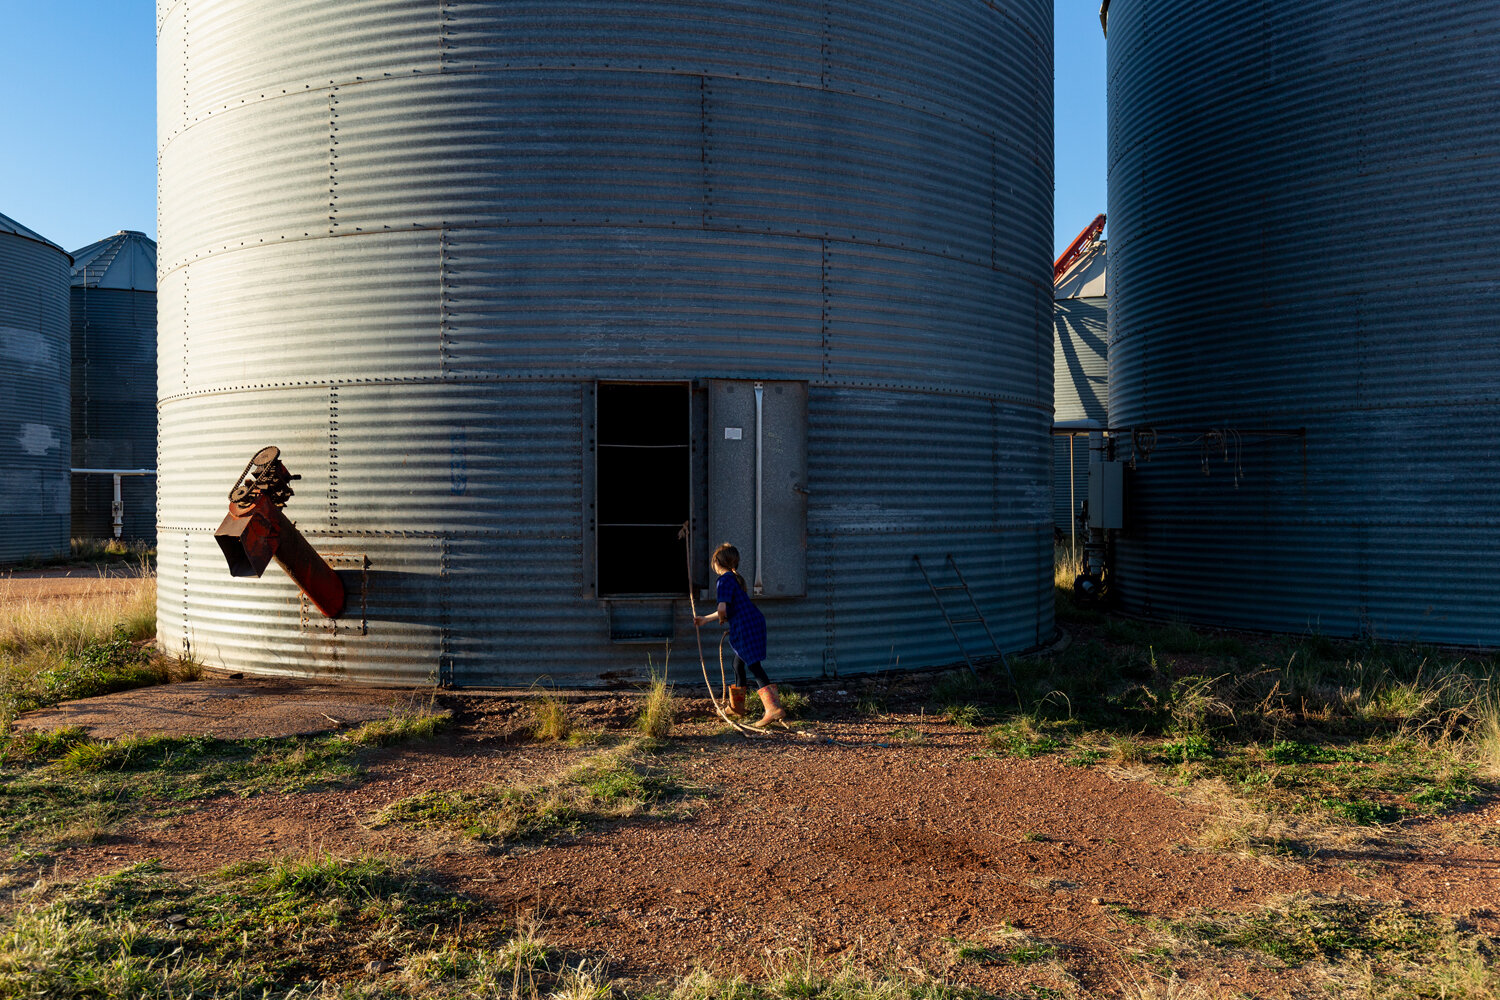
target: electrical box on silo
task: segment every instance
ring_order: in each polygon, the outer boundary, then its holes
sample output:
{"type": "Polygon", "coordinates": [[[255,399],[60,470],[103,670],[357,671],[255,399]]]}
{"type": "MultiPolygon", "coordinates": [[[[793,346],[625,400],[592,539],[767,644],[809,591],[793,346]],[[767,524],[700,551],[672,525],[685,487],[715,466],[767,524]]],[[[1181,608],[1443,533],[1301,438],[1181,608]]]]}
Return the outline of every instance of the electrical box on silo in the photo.
{"type": "Polygon", "coordinates": [[[1125,462],[1092,462],[1089,467],[1089,520],[1091,528],[1099,530],[1122,530],[1124,526],[1124,482],[1125,462]]]}

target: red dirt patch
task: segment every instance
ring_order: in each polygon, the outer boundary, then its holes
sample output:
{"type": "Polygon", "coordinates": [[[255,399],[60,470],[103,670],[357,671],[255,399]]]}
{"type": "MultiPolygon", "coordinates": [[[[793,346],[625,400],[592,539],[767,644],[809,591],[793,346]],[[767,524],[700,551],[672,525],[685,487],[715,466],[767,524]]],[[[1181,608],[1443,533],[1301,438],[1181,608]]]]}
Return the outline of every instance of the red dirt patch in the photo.
{"type": "MultiPolygon", "coordinates": [[[[518,699],[454,699],[465,715],[464,729],[431,742],[376,752],[363,786],[316,793],[207,801],[186,817],[138,825],[106,843],[64,852],[57,865],[73,876],[155,856],[180,871],[205,871],[248,857],[315,851],[387,851],[429,867],[454,888],[488,901],[505,917],[535,913],[553,943],[576,952],[611,956],[620,974],[645,979],[683,972],[698,964],[755,975],[769,955],[788,949],[820,957],[849,950],[902,964],[951,962],[953,941],[979,941],[1007,926],[1059,946],[1059,958],[1085,988],[1109,991],[1138,971],[1123,955],[1150,939],[1138,916],[1179,917],[1197,908],[1241,910],[1289,893],[1313,891],[1413,899],[1438,912],[1472,912],[1492,896],[1497,852],[1468,848],[1461,883],[1437,877],[1452,855],[1410,851],[1399,863],[1361,856],[1357,874],[1342,857],[1279,865],[1187,848],[1211,812],[1142,781],[1120,780],[1101,768],[1070,767],[1055,758],[1016,760],[989,755],[980,733],[914,717],[817,723],[814,736],[747,742],[721,733],[700,702],[694,723],[678,728],[667,757],[688,787],[702,792],[689,818],[624,820],[539,849],[497,853],[451,836],[372,823],[381,807],[418,791],[538,781],[595,751],[516,740],[530,708],[518,699]],[[892,744],[888,733],[901,725],[924,728],[927,743],[892,744]]],[[[951,974],[993,990],[1056,982],[1057,970],[1043,966],[964,965],[951,974]]],[[[1287,973],[1247,966],[1235,969],[1233,988],[1257,993],[1284,989],[1287,973]]],[[[619,698],[593,700],[574,712],[619,723],[630,704],[619,698]]]]}

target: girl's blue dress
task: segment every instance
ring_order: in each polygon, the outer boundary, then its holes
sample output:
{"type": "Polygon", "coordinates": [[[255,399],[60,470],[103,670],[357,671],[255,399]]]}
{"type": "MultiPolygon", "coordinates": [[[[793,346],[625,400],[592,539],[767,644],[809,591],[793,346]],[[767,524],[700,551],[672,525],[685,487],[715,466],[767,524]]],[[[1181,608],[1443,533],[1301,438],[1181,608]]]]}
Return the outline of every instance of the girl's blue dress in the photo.
{"type": "Polygon", "coordinates": [[[766,625],[764,617],[740,584],[733,573],[726,573],[719,577],[716,585],[717,603],[726,605],[729,628],[729,640],[736,653],[747,665],[764,661],[766,654],[766,625]]]}

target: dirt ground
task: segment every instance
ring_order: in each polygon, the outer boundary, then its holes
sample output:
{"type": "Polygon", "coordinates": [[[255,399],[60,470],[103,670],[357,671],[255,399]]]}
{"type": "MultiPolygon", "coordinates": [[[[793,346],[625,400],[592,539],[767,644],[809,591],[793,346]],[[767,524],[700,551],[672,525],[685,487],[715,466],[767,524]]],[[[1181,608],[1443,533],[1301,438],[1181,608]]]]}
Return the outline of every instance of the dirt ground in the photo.
{"type": "MultiPolygon", "coordinates": [[[[705,701],[691,702],[666,754],[689,790],[687,816],[624,820],[538,849],[498,852],[454,837],[376,823],[381,807],[419,791],[539,780],[596,751],[524,739],[531,707],[519,697],[449,697],[458,724],[437,739],[378,751],[360,786],[312,793],[209,800],[184,815],[129,825],[103,842],[59,852],[56,874],[77,877],[153,857],[182,872],[201,872],[247,858],[307,851],[383,851],[414,859],[455,889],[490,902],[499,913],[538,918],[551,942],[579,953],[609,956],[621,975],[647,981],[703,966],[757,975],[775,953],[846,954],[906,966],[940,966],[958,941],[982,942],[1014,929],[1059,947],[1057,961],[1035,965],[965,966],[950,975],[987,990],[1137,995],[1151,972],[1126,956],[1150,946],[1147,917],[1174,919],[1199,909],[1243,911],[1295,892],[1316,892],[1408,901],[1430,912],[1463,916],[1489,934],[1500,933],[1500,849],[1471,834],[1500,828],[1500,804],[1405,832],[1400,843],[1364,843],[1290,862],[1200,849],[1193,842],[1218,807],[1189,801],[1139,774],[1105,765],[1070,767],[1056,757],[1021,760],[988,754],[981,733],[918,714],[863,718],[852,713],[809,724],[803,732],[752,741],[724,732],[705,701]]],[[[1219,964],[1207,986],[1229,996],[1298,995],[1297,973],[1250,962],[1219,964]]],[[[572,703],[578,722],[593,729],[626,727],[635,706],[624,696],[601,696],[572,703]]],[[[831,689],[806,689],[817,705],[853,700],[831,689]]]]}

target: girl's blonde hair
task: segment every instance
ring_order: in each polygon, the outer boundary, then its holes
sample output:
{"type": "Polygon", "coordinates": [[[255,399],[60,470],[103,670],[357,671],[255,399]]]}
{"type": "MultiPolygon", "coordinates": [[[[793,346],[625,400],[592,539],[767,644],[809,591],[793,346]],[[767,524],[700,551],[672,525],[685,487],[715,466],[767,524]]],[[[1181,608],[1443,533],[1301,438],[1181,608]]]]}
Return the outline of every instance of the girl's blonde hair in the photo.
{"type": "Polygon", "coordinates": [[[713,552],[711,561],[721,567],[732,573],[742,590],[746,589],[745,581],[738,571],[740,556],[738,549],[732,544],[725,542],[718,546],[713,552]]]}

